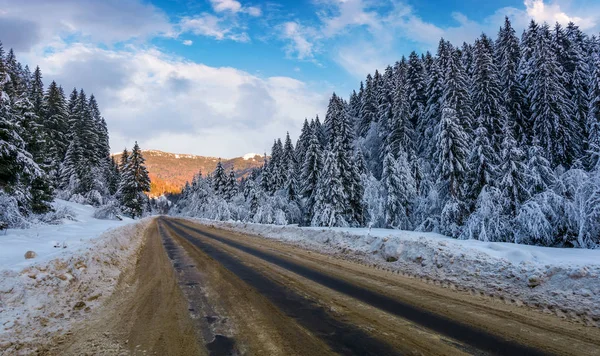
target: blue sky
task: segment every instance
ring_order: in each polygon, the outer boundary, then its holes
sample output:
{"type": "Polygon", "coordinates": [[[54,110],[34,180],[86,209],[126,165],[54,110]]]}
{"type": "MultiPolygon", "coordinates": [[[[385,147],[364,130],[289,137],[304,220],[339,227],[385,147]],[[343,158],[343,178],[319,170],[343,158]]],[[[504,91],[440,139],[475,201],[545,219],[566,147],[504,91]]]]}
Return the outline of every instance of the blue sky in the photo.
{"type": "Polygon", "coordinates": [[[113,151],[118,151],[138,140],[142,147],[177,152],[229,157],[270,149],[273,138],[284,136],[287,130],[296,138],[304,118],[324,114],[328,98],[334,91],[346,97],[368,73],[392,63],[412,51],[434,50],[441,36],[455,43],[470,42],[483,32],[494,37],[505,16],[509,16],[519,33],[529,20],[567,23],[572,20],[588,33],[598,33],[600,19],[600,2],[589,0],[501,0],[497,1],[335,0],[266,1],[227,0],[38,0],[18,1],[0,0],[0,39],[6,47],[14,47],[19,59],[31,66],[40,65],[47,85],[53,79],[69,90],[76,85],[96,95],[109,126],[113,151]]]}

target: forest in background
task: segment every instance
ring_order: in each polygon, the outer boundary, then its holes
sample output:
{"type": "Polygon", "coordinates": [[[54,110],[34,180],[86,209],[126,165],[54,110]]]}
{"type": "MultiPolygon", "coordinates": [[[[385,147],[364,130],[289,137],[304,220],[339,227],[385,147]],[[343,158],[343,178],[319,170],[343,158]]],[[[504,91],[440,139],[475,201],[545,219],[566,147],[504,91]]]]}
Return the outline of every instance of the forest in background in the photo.
{"type": "Polygon", "coordinates": [[[600,242],[600,42],[597,36],[588,36],[572,23],[567,26],[531,23],[519,38],[507,17],[495,40],[483,34],[473,43],[456,46],[441,38],[436,55],[413,53],[383,70],[368,76],[346,100],[333,93],[323,123],[317,118],[305,122],[296,144],[288,137],[275,140],[269,160],[240,183],[219,164],[214,172],[207,175],[197,174],[185,188],[172,213],[221,220],[230,219],[260,223],[323,226],[379,227],[437,232],[458,238],[566,247],[595,248],[600,242]]]}

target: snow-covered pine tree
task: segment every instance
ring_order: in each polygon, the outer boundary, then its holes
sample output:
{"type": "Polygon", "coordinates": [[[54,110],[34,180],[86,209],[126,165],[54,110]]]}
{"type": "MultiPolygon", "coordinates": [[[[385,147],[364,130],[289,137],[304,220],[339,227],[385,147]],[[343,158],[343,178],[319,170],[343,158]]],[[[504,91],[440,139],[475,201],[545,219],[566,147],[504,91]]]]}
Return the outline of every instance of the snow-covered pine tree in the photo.
{"type": "MultiPolygon", "coordinates": [[[[567,45],[565,60],[567,62],[563,65],[567,82],[565,86],[570,94],[570,99],[573,105],[575,119],[579,127],[577,129],[582,132],[584,139],[587,135],[586,126],[589,108],[590,92],[590,77],[592,69],[589,62],[589,57],[584,49],[585,43],[585,35],[574,23],[570,22],[565,30],[565,42],[567,45]]],[[[588,147],[583,147],[584,151],[588,147]]],[[[592,60],[591,64],[594,64],[592,60]]]]}
{"type": "Polygon", "coordinates": [[[441,224],[442,232],[452,235],[458,235],[457,227],[462,224],[464,217],[462,202],[461,190],[464,179],[467,162],[466,163],[468,148],[467,135],[465,133],[457,115],[456,110],[450,107],[445,107],[443,110],[442,118],[436,129],[436,151],[435,156],[437,164],[436,171],[438,190],[443,207],[441,224]]]}
{"type": "Polygon", "coordinates": [[[413,197],[416,191],[414,179],[413,179],[410,166],[405,152],[402,149],[398,154],[398,159],[394,159],[394,157],[389,151],[384,160],[384,168],[382,180],[385,191],[385,222],[388,227],[403,229],[412,229],[412,224],[411,220],[412,212],[413,197]]]}
{"type": "Polygon", "coordinates": [[[502,95],[502,100],[506,115],[507,124],[514,129],[515,138],[520,145],[526,144],[531,134],[528,109],[523,85],[519,79],[519,64],[521,56],[519,40],[517,37],[509,19],[505,17],[504,26],[500,28],[495,48],[496,62],[498,68],[499,78],[502,95]]]}
{"type": "Polygon", "coordinates": [[[475,121],[479,127],[484,127],[487,132],[488,139],[492,147],[495,151],[499,150],[502,139],[502,129],[506,127],[505,118],[505,109],[502,105],[502,100],[500,83],[498,79],[498,69],[495,64],[493,58],[493,54],[489,49],[488,43],[489,39],[483,34],[475,43],[473,56],[474,60],[473,67],[473,87],[471,91],[475,121]]]}
{"type": "Polygon", "coordinates": [[[556,178],[552,170],[550,162],[544,154],[543,149],[540,145],[538,139],[534,137],[531,144],[528,148],[526,168],[527,174],[527,189],[530,197],[548,190],[555,182],[556,178]]]}
{"type": "MultiPolygon", "coordinates": [[[[15,198],[18,204],[21,214],[26,215],[32,212],[41,213],[51,210],[49,203],[52,199],[52,190],[47,185],[47,176],[34,160],[32,156],[26,149],[26,143],[19,134],[18,121],[13,110],[10,97],[4,88],[13,88],[8,84],[11,79],[9,72],[3,71],[4,65],[0,65],[0,187],[2,191],[15,198]]],[[[0,64],[3,59],[0,55],[0,64]]]]}
{"type": "Polygon", "coordinates": [[[224,196],[226,194],[228,178],[220,158],[216,166],[215,170],[212,176],[212,187],[216,195],[224,196]]]}
{"type": "Polygon", "coordinates": [[[474,131],[474,141],[471,147],[468,159],[468,170],[466,173],[466,182],[464,186],[464,193],[465,199],[471,211],[474,209],[479,195],[486,185],[490,185],[494,186],[496,183],[495,181],[498,175],[498,164],[500,164],[500,160],[489,140],[489,136],[487,130],[481,121],[478,128],[474,131]]]}
{"type": "Polygon", "coordinates": [[[68,126],[67,119],[68,115],[64,93],[54,80],[48,88],[44,97],[43,104],[43,108],[44,118],[43,122],[47,140],[46,164],[49,168],[48,172],[53,181],[55,186],[59,186],[59,175],[60,165],[64,158],[68,147],[68,126]]]}
{"type": "Polygon", "coordinates": [[[301,177],[302,187],[301,192],[302,196],[305,200],[304,204],[308,222],[312,221],[314,209],[313,209],[316,199],[316,192],[320,174],[323,168],[322,155],[322,148],[315,130],[311,130],[306,155],[302,167],[301,177]]]}
{"type": "Polygon", "coordinates": [[[427,100],[425,111],[417,127],[418,137],[420,137],[418,150],[424,162],[431,162],[434,156],[434,144],[435,128],[441,120],[445,81],[446,64],[449,50],[446,41],[442,39],[439,44],[437,56],[433,61],[428,72],[428,78],[426,94],[427,100]]]}
{"type": "Polygon", "coordinates": [[[224,196],[226,201],[232,201],[233,198],[237,195],[238,191],[238,184],[233,167],[232,167],[229,174],[226,185],[225,192],[224,196]]]}
{"type": "Polygon", "coordinates": [[[314,123],[314,128],[316,133],[317,133],[320,144],[321,142],[321,146],[323,149],[327,146],[328,140],[329,140],[326,131],[325,133],[325,128],[321,123],[319,118],[317,114],[314,123]]]}
{"type": "Polygon", "coordinates": [[[596,155],[600,150],[600,53],[595,53],[592,55],[593,63],[593,67],[592,76],[590,82],[590,91],[589,110],[586,123],[587,131],[588,133],[586,147],[588,148],[586,164],[589,170],[598,166],[600,161],[600,156],[596,155]]]}
{"type": "Polygon", "coordinates": [[[148,199],[144,193],[150,191],[150,180],[143,156],[138,144],[136,142],[124,168],[121,172],[121,179],[119,187],[118,194],[123,211],[133,218],[142,216],[147,199],[148,199]]]}
{"type": "Polygon", "coordinates": [[[120,172],[124,171],[125,168],[127,164],[130,154],[126,147],[124,149],[120,157],[118,168],[120,172]]]}
{"type": "Polygon", "coordinates": [[[334,93],[329,103],[327,115],[330,124],[329,143],[328,148],[334,155],[337,161],[336,164],[341,174],[342,189],[346,198],[348,199],[345,203],[345,221],[351,225],[362,224],[363,217],[362,198],[363,190],[360,175],[353,162],[353,150],[352,146],[353,136],[351,122],[346,110],[345,102],[334,93]]]}
{"type": "Polygon", "coordinates": [[[309,143],[310,129],[308,120],[305,118],[301,131],[300,135],[296,143],[295,152],[295,156],[296,162],[303,163],[307,149],[309,143]]]}
{"type": "Polygon", "coordinates": [[[343,183],[342,173],[340,168],[338,159],[334,151],[327,151],[325,155],[326,156],[322,173],[320,174],[315,195],[315,202],[313,208],[311,226],[325,226],[329,227],[340,226],[347,226],[346,215],[346,210],[347,198],[343,183]]]}
{"type": "Polygon", "coordinates": [[[514,217],[520,206],[524,202],[530,197],[527,187],[527,177],[528,173],[526,163],[526,155],[518,145],[512,134],[512,128],[506,126],[504,137],[502,144],[501,159],[501,165],[499,171],[498,184],[497,186],[506,198],[508,204],[507,209],[509,214],[514,217]]]}
{"type": "Polygon", "coordinates": [[[361,99],[360,118],[358,125],[357,131],[358,135],[364,137],[366,136],[372,122],[376,121],[377,109],[377,100],[375,90],[375,84],[372,76],[368,73],[365,83],[365,87],[364,92],[361,99]]]}
{"type": "Polygon", "coordinates": [[[471,100],[468,89],[468,84],[465,71],[460,62],[460,53],[455,50],[451,50],[447,59],[447,63],[444,90],[442,100],[443,108],[454,108],[458,121],[462,128],[465,135],[469,136],[473,120],[473,112],[471,104],[471,100]]]}
{"type": "MultiPolygon", "coordinates": [[[[425,94],[426,90],[425,73],[423,64],[417,53],[413,51],[409,57],[406,75],[406,94],[408,105],[409,115],[409,119],[413,128],[417,127],[423,115],[427,101],[426,95],[425,94]]],[[[395,87],[398,88],[399,84],[398,82],[395,87]]]]}
{"type": "Polygon", "coordinates": [[[534,69],[527,77],[528,98],[531,106],[533,128],[534,134],[548,154],[553,166],[561,165],[568,168],[581,152],[581,142],[580,137],[581,133],[577,131],[577,126],[570,116],[574,111],[570,96],[564,85],[565,81],[564,74],[552,45],[552,37],[548,25],[544,24],[538,30],[537,40],[531,58],[532,63],[529,67],[534,69]]]}

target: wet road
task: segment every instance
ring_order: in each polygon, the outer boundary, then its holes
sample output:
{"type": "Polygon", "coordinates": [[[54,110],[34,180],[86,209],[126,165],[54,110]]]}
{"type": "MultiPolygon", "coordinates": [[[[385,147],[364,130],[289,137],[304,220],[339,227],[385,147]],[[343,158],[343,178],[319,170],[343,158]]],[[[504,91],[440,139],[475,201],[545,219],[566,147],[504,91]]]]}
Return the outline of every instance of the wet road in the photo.
{"type": "Polygon", "coordinates": [[[492,303],[467,293],[448,290],[406,277],[308,251],[263,238],[230,232],[172,218],[158,218],[157,222],[159,235],[174,268],[177,281],[188,303],[197,334],[198,343],[211,355],[246,354],[293,355],[337,354],[352,355],[455,355],[473,354],[540,355],[547,354],[600,355],[600,334],[597,328],[589,328],[507,303],[492,303]]]}

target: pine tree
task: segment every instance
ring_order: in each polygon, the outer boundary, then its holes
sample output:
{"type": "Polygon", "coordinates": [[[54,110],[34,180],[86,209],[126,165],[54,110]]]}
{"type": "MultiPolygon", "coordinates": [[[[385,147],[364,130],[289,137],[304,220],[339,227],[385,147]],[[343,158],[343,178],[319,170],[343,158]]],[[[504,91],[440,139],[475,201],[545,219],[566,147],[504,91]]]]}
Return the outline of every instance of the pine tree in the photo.
{"type": "MultiPolygon", "coordinates": [[[[409,119],[413,128],[417,127],[423,115],[427,101],[426,96],[426,90],[425,73],[422,61],[419,58],[415,51],[412,51],[409,57],[406,78],[406,86],[407,94],[406,92],[409,114],[409,119]]],[[[397,89],[400,84],[401,83],[397,83],[397,89]]]]}
{"type": "Polygon", "coordinates": [[[597,166],[600,159],[600,157],[595,153],[600,152],[600,53],[592,56],[594,69],[592,73],[593,75],[590,82],[590,93],[589,110],[586,123],[586,127],[588,133],[586,146],[588,147],[587,158],[586,162],[588,169],[593,169],[593,167],[597,166]]]}
{"type": "Polygon", "coordinates": [[[480,39],[476,40],[474,48],[473,83],[472,97],[475,121],[479,126],[485,128],[492,148],[497,151],[501,145],[502,129],[505,126],[505,113],[502,104],[501,89],[497,74],[498,70],[493,60],[493,53],[490,52],[486,43],[489,41],[484,34],[480,39]]]}
{"type": "Polygon", "coordinates": [[[150,191],[150,181],[147,170],[145,166],[145,160],[136,141],[135,144],[124,168],[121,172],[121,178],[118,193],[122,207],[125,213],[129,214],[132,218],[141,217],[148,198],[143,194],[150,191]]]}
{"type": "Polygon", "coordinates": [[[451,51],[447,60],[447,70],[443,95],[442,101],[445,108],[453,108],[459,121],[458,122],[467,136],[472,125],[473,115],[470,96],[468,90],[468,85],[465,73],[460,61],[459,53],[456,51],[451,51]]]}
{"type": "Polygon", "coordinates": [[[480,126],[474,131],[474,140],[468,160],[468,165],[469,169],[467,173],[465,188],[465,196],[470,204],[470,208],[473,209],[479,195],[486,185],[495,185],[495,179],[498,175],[497,166],[500,162],[499,158],[489,140],[489,136],[486,128],[480,122],[480,126]]]}
{"type": "Polygon", "coordinates": [[[46,164],[49,168],[49,173],[54,182],[55,187],[59,185],[59,173],[60,165],[64,158],[68,147],[68,127],[67,119],[68,115],[67,111],[66,102],[62,89],[54,81],[50,84],[43,101],[44,125],[47,141],[46,164]]]}
{"type": "Polygon", "coordinates": [[[533,128],[534,133],[541,145],[550,155],[550,160],[554,167],[560,165],[570,167],[574,160],[581,152],[579,133],[573,125],[574,121],[570,119],[573,108],[568,92],[563,85],[565,81],[563,72],[558,62],[557,56],[552,47],[552,40],[548,25],[544,24],[539,30],[537,42],[531,57],[532,63],[531,67],[536,69],[528,77],[528,98],[531,105],[533,128]]]}
{"type": "Polygon", "coordinates": [[[233,167],[232,167],[229,174],[226,184],[225,191],[225,200],[230,201],[237,195],[238,191],[238,185],[237,181],[233,167]]]}
{"type": "Polygon", "coordinates": [[[296,162],[304,162],[305,155],[308,147],[310,134],[310,130],[309,123],[307,119],[305,119],[301,131],[300,135],[296,144],[295,152],[295,156],[296,162]]]}
{"type": "Polygon", "coordinates": [[[345,219],[347,195],[346,196],[342,180],[342,174],[336,154],[332,151],[327,151],[323,171],[319,178],[315,195],[316,199],[313,208],[311,225],[316,226],[326,226],[330,227],[337,226],[347,226],[348,222],[345,219]]]}
{"type": "Polygon", "coordinates": [[[553,185],[556,180],[549,161],[543,153],[543,148],[539,145],[539,141],[534,137],[532,142],[528,149],[527,156],[528,161],[526,165],[527,175],[527,189],[530,196],[546,191],[553,185]]]}
{"type": "Polygon", "coordinates": [[[305,199],[305,204],[307,215],[307,221],[312,221],[314,209],[313,209],[316,199],[316,192],[320,174],[323,168],[322,155],[322,149],[315,130],[312,130],[309,137],[309,142],[302,168],[301,178],[302,184],[302,195],[305,199]]]}
{"type": "Polygon", "coordinates": [[[44,116],[44,86],[43,84],[41,70],[39,66],[37,66],[33,74],[30,93],[29,92],[29,97],[33,105],[35,114],[39,119],[38,123],[42,124],[41,120],[44,116]]]}
{"type": "Polygon", "coordinates": [[[373,77],[369,74],[366,79],[364,92],[361,101],[360,118],[357,132],[360,136],[364,137],[366,136],[372,122],[376,121],[377,110],[376,101],[375,84],[373,80],[373,77]]]}
{"type": "Polygon", "coordinates": [[[507,16],[505,20],[504,26],[500,29],[496,43],[496,61],[498,69],[503,105],[506,111],[507,126],[514,128],[515,138],[519,144],[526,144],[531,134],[531,130],[528,119],[529,115],[524,89],[519,77],[519,73],[518,69],[521,56],[519,40],[507,16]]]}
{"type": "Polygon", "coordinates": [[[525,162],[525,154],[519,147],[511,132],[511,128],[505,128],[505,135],[502,144],[502,164],[500,168],[500,176],[498,182],[498,187],[505,195],[509,204],[508,209],[512,216],[514,216],[521,204],[529,198],[529,193],[527,190],[527,174],[525,162]]]}
{"type": "Polygon", "coordinates": [[[385,220],[388,227],[403,229],[408,229],[412,228],[411,217],[411,211],[412,197],[416,191],[406,153],[400,151],[397,161],[390,152],[385,157],[384,162],[383,183],[385,191],[385,220]]]}
{"type": "Polygon", "coordinates": [[[447,199],[451,198],[460,199],[461,186],[463,181],[466,168],[467,148],[468,147],[467,136],[463,130],[455,110],[450,107],[446,107],[443,111],[442,119],[438,125],[436,136],[436,156],[437,166],[436,170],[438,178],[438,181],[441,186],[441,192],[442,198],[447,199]]]}
{"type": "Polygon", "coordinates": [[[228,178],[223,167],[221,160],[219,159],[212,177],[213,177],[212,183],[212,187],[216,195],[224,196],[226,194],[228,178]]]}

